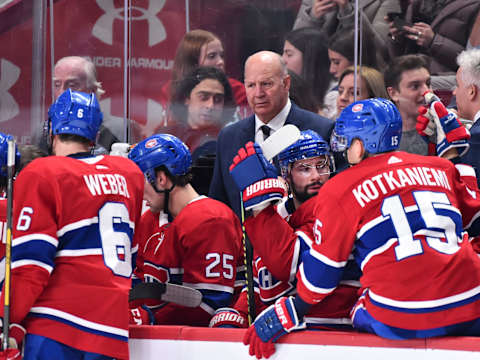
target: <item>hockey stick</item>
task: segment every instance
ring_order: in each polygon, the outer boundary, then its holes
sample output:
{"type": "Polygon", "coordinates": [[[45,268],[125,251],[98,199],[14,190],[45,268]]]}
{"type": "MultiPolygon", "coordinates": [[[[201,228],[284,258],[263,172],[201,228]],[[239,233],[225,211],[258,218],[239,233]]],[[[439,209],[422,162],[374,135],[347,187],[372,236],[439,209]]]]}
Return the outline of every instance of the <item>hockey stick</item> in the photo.
{"type": "Polygon", "coordinates": [[[198,307],[202,301],[202,293],[198,290],[185,286],[169,283],[140,283],[130,290],[129,297],[129,301],[145,299],[159,299],[163,301],[175,303],[187,307],[198,307]]]}
{"type": "MultiPolygon", "coordinates": [[[[248,306],[248,320],[250,326],[255,319],[255,305],[254,294],[253,271],[253,248],[246,232],[244,223],[245,219],[245,214],[242,191],[240,191],[240,201],[242,236],[244,251],[244,255],[246,271],[247,302],[248,306]]],[[[267,138],[263,143],[259,144],[265,157],[270,161],[272,159],[282,151],[297,141],[300,137],[300,132],[298,128],[291,124],[287,124],[267,138]]]]}
{"type": "Polygon", "coordinates": [[[12,235],[13,186],[13,182],[15,162],[15,143],[13,138],[8,139],[7,162],[7,230],[6,235],[5,258],[5,268],[4,291],[4,305],[3,328],[2,350],[8,349],[10,318],[10,293],[11,271],[11,257],[12,235]]]}

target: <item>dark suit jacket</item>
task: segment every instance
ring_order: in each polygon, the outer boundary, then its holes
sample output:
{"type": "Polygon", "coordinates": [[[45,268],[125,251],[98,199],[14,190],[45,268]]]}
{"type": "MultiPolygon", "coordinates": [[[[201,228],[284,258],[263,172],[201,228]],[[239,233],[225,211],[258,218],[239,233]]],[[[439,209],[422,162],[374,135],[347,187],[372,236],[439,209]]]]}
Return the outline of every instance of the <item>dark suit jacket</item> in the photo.
{"type": "MultiPolygon", "coordinates": [[[[217,150],[213,177],[209,191],[209,197],[219,200],[223,202],[233,209],[236,214],[240,217],[240,202],[239,191],[234,181],[229,172],[229,167],[238,150],[242,147],[249,141],[255,141],[255,117],[252,115],[222,129],[217,140],[217,150]]],[[[285,124],[292,124],[297,126],[301,131],[309,129],[314,130],[328,142],[334,123],[333,121],[311,112],[301,109],[293,103],[291,109],[287,117],[285,124]]]]}
{"type": "Polygon", "coordinates": [[[469,141],[470,147],[467,153],[461,158],[462,162],[471,166],[474,168],[477,178],[477,183],[480,188],[480,118],[471,126],[470,131],[471,137],[469,141]]]}

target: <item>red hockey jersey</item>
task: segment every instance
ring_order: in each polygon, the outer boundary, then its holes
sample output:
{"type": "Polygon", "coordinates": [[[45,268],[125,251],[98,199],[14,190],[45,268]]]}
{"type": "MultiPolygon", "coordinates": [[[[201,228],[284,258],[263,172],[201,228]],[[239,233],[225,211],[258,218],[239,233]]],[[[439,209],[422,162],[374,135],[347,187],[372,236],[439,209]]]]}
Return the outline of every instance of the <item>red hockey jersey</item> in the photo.
{"type": "Polygon", "coordinates": [[[22,324],[29,333],[45,336],[80,350],[102,354],[121,359],[128,359],[128,293],[131,286],[131,277],[135,248],[132,244],[133,232],[140,219],[143,193],[144,176],[136,165],[128,159],[114,156],[78,157],[51,156],[34,160],[20,173],[14,184],[15,198],[12,258],[12,291],[11,322],[22,324]]]}
{"type": "Polygon", "coordinates": [[[143,261],[137,273],[145,282],[170,282],[184,285],[197,289],[202,292],[203,298],[201,305],[197,308],[188,308],[172,303],[165,303],[153,308],[157,324],[176,324],[202,326],[207,326],[212,315],[217,308],[229,306],[231,302],[238,268],[242,261],[241,242],[242,234],[238,219],[230,209],[222,203],[204,196],[200,196],[184,207],[173,221],[167,225],[159,221],[159,216],[148,211],[142,217],[139,243],[142,243],[139,259],[143,261]]]}
{"type": "Polygon", "coordinates": [[[321,301],[336,288],[345,265],[351,253],[362,270],[361,284],[365,291],[365,298],[361,300],[367,312],[376,320],[389,326],[409,330],[429,330],[480,318],[480,260],[462,234],[465,228],[478,233],[480,226],[480,193],[476,185],[473,169],[463,165],[455,167],[450,161],[435,157],[427,157],[401,152],[392,152],[369,158],[337,175],[323,186],[316,198],[314,233],[315,237],[312,249],[302,263],[298,276],[298,293],[304,300],[313,304],[321,301]]]}
{"type": "MultiPolygon", "coordinates": [[[[253,270],[255,281],[259,288],[258,293],[263,305],[257,310],[261,310],[266,306],[273,304],[275,300],[282,296],[294,295],[296,291],[296,284],[295,277],[299,266],[303,260],[304,253],[309,251],[312,246],[314,218],[313,209],[316,203],[313,198],[305,202],[295,211],[291,215],[287,216],[288,222],[283,218],[288,213],[283,210],[285,203],[281,203],[275,212],[274,207],[270,206],[255,217],[246,220],[246,229],[254,249],[254,259],[253,270]]],[[[323,302],[312,307],[304,319],[310,327],[342,327],[351,325],[349,314],[358,297],[358,291],[360,284],[358,280],[359,273],[350,271],[345,273],[338,288],[323,302]]],[[[245,294],[234,306],[244,313],[247,308],[245,294]]]]}

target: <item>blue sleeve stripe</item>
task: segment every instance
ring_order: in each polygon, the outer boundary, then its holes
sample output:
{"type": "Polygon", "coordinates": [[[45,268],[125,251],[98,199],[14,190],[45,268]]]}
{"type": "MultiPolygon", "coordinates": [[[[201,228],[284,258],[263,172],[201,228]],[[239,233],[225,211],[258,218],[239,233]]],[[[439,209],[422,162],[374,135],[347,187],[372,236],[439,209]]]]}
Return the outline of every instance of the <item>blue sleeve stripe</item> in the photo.
{"type": "Polygon", "coordinates": [[[202,290],[207,290],[220,291],[224,292],[233,293],[233,287],[216,284],[208,283],[183,283],[184,286],[187,286],[195,289],[202,290]]]}
{"type": "Polygon", "coordinates": [[[42,240],[33,240],[16,246],[12,250],[12,262],[21,261],[21,260],[36,261],[44,264],[53,268],[54,266],[54,261],[57,248],[50,243],[42,240]]]}
{"type": "Polygon", "coordinates": [[[53,267],[49,265],[38,261],[32,260],[20,260],[12,262],[11,268],[13,269],[18,268],[24,266],[32,265],[40,267],[46,270],[49,274],[53,271],[53,267]]]}
{"type": "Polygon", "coordinates": [[[15,238],[12,242],[12,247],[18,246],[30,241],[32,241],[39,240],[44,241],[54,246],[54,247],[58,247],[59,241],[58,243],[58,239],[46,234],[38,233],[34,233],[36,234],[31,234],[15,238]]]}
{"type": "Polygon", "coordinates": [[[304,272],[309,275],[309,281],[314,285],[318,287],[325,288],[332,288],[336,287],[338,283],[341,279],[343,272],[344,274],[345,267],[339,268],[330,266],[309,255],[307,251],[302,257],[302,263],[304,272]]]}
{"type": "Polygon", "coordinates": [[[299,268],[301,278],[303,283],[308,290],[315,293],[324,294],[328,294],[334,291],[336,287],[330,288],[328,288],[318,287],[312,284],[305,275],[304,270],[304,264],[302,263],[299,268]]]}
{"type": "Polygon", "coordinates": [[[313,249],[310,249],[309,253],[312,257],[326,265],[329,266],[337,268],[344,268],[347,263],[347,261],[335,261],[318,252],[312,248],[313,249]]]}
{"type": "Polygon", "coordinates": [[[208,309],[212,309],[212,312],[218,308],[230,306],[232,298],[232,294],[223,292],[210,291],[206,290],[205,291],[201,290],[203,296],[202,303],[200,307],[210,313],[208,309]],[[202,305],[208,306],[208,308],[203,306],[202,305]]]}

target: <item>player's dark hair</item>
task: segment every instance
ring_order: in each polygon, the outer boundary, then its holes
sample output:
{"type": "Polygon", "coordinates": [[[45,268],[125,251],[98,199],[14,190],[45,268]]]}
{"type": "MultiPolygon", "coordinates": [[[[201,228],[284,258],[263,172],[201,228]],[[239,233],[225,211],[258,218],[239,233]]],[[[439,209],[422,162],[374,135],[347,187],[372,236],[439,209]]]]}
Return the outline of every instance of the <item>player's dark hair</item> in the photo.
{"type": "Polygon", "coordinates": [[[187,122],[188,114],[188,110],[185,102],[190,96],[193,89],[204,80],[211,79],[218,81],[224,87],[224,107],[222,119],[225,123],[227,123],[233,120],[233,115],[236,109],[236,105],[233,96],[233,91],[224,72],[214,67],[202,67],[195,68],[195,69],[177,81],[172,82],[171,91],[171,102],[170,109],[173,115],[176,119],[185,123],[187,122]]]}
{"type": "Polygon", "coordinates": [[[161,171],[165,173],[166,175],[172,182],[175,186],[184,187],[192,181],[192,174],[190,169],[186,174],[176,176],[172,174],[171,173],[165,165],[161,165],[161,166],[155,168],[155,172],[161,171]]]}
{"type": "MultiPolygon", "coordinates": [[[[354,49],[355,33],[353,30],[349,31],[342,30],[336,32],[329,38],[328,45],[328,49],[342,55],[353,65],[355,59],[354,55],[355,55],[354,49]]],[[[378,69],[379,68],[379,58],[377,58],[377,47],[376,47],[373,34],[365,29],[362,31],[361,62],[359,65],[363,65],[378,69]]]]}
{"type": "Polygon", "coordinates": [[[430,72],[430,59],[426,55],[422,54],[409,54],[393,58],[387,66],[384,71],[384,81],[386,87],[392,87],[398,90],[398,87],[402,77],[402,74],[406,71],[419,69],[424,68],[430,72]]]}
{"type": "Polygon", "coordinates": [[[28,144],[28,145],[23,144],[19,144],[18,147],[21,154],[20,163],[19,167],[17,171],[20,171],[32,161],[37,158],[44,157],[48,155],[44,150],[37,146],[28,144]]]}
{"type": "Polygon", "coordinates": [[[88,139],[78,135],[72,134],[57,134],[57,135],[62,142],[77,142],[87,146],[91,146],[92,144],[91,140],[88,139]]]}

